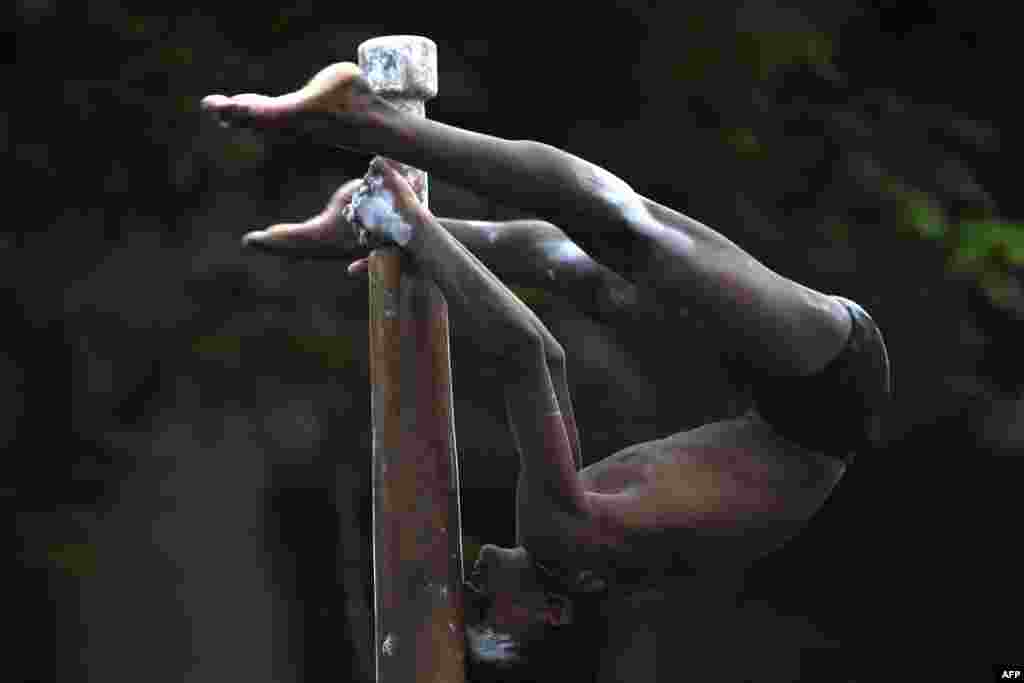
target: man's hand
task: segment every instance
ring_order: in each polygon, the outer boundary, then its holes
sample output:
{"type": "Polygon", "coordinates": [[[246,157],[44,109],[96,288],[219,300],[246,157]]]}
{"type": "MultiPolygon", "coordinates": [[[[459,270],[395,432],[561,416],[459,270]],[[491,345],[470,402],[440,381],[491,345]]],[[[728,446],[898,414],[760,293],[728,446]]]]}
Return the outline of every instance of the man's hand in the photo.
{"type": "Polygon", "coordinates": [[[378,157],[371,162],[370,167],[360,186],[350,200],[345,216],[351,223],[359,228],[359,243],[371,248],[391,244],[406,248],[413,238],[416,226],[427,220],[436,222],[436,218],[418,201],[415,191],[394,162],[378,157]]]}
{"type": "Polygon", "coordinates": [[[247,233],[242,240],[244,245],[277,255],[311,258],[343,259],[357,257],[347,268],[350,275],[365,275],[367,267],[366,254],[368,247],[360,243],[357,229],[346,217],[346,211],[354,196],[364,184],[363,179],[353,179],[343,184],[334,194],[322,212],[300,223],[283,223],[273,225],[266,229],[247,233]]]}

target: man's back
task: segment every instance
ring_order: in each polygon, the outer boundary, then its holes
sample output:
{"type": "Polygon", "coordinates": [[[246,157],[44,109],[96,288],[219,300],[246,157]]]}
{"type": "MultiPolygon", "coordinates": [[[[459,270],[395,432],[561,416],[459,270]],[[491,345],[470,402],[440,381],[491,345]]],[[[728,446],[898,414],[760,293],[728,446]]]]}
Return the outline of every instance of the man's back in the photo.
{"type": "Polygon", "coordinates": [[[689,681],[704,683],[746,681],[742,650],[746,638],[740,637],[741,623],[736,605],[737,594],[742,585],[742,571],[724,571],[668,580],[657,588],[622,596],[609,596],[602,606],[606,631],[600,654],[596,683],[629,683],[633,681],[685,683],[689,681]]]}
{"type": "Polygon", "coordinates": [[[745,564],[778,546],[798,531],[823,504],[846,468],[840,460],[806,449],[778,436],[770,426],[753,414],[739,418],[713,423],[661,439],[631,446],[583,469],[579,475],[592,503],[610,513],[625,529],[624,547],[635,557],[624,557],[616,564],[656,570],[671,567],[670,548],[686,548],[688,565],[700,566],[707,557],[717,567],[727,558],[732,564],[745,564]]]}

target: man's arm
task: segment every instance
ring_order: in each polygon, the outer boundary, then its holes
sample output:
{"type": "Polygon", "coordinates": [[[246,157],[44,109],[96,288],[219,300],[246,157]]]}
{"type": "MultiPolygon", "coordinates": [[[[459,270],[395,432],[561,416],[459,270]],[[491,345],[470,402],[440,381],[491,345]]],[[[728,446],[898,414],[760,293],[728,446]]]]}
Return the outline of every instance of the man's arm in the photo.
{"type": "MultiPolygon", "coordinates": [[[[555,225],[542,220],[526,219],[501,222],[438,218],[437,222],[465,248],[478,266],[492,269],[501,280],[519,286],[540,288],[564,299],[583,312],[616,327],[632,327],[640,316],[635,287],[594,260],[577,246],[555,225]]],[[[247,233],[243,239],[244,244],[276,255],[306,258],[355,258],[367,250],[359,245],[354,227],[345,219],[344,210],[364,181],[357,179],[343,183],[320,213],[300,223],[284,223],[247,233]]],[[[567,379],[565,357],[561,346],[538,319],[535,324],[544,342],[550,376],[578,470],[583,466],[581,447],[567,379]]],[[[365,270],[360,258],[356,270],[365,270]]],[[[536,318],[532,311],[526,311],[531,318],[536,318]]]]}
{"type": "Polygon", "coordinates": [[[351,213],[354,221],[377,239],[393,242],[404,248],[438,285],[451,308],[458,313],[483,350],[494,357],[507,381],[507,404],[526,479],[543,498],[564,510],[580,512],[585,501],[574,461],[574,444],[578,450],[574,419],[567,426],[560,404],[564,401],[572,414],[564,372],[564,350],[533,312],[455,238],[416,200],[411,188],[389,164],[379,160],[375,161],[363,195],[353,197],[351,213]]]}
{"type": "Polygon", "coordinates": [[[549,369],[550,361],[539,355],[531,363],[512,368],[514,374],[505,379],[506,409],[516,448],[520,457],[520,471],[517,496],[517,535],[532,534],[536,520],[549,525],[556,519],[581,520],[587,506],[572,447],[573,437],[569,432],[549,369]]]}
{"type": "MultiPolygon", "coordinates": [[[[582,450],[568,383],[564,349],[538,317],[503,284],[504,272],[518,283],[532,276],[537,284],[574,301],[593,301],[603,287],[602,276],[612,274],[594,261],[577,247],[554,226],[542,221],[517,221],[510,224],[495,224],[484,240],[480,239],[480,231],[466,222],[448,219],[441,225],[457,239],[456,244],[475,266],[490,274],[489,268],[473,252],[478,251],[492,263],[497,264],[500,279],[492,277],[508,295],[513,297],[522,309],[522,314],[531,321],[542,342],[548,379],[557,402],[556,406],[567,437],[575,470],[583,468],[582,450]]],[[[547,389],[537,386],[532,393],[542,392],[547,389]]],[[[536,382],[543,381],[537,371],[536,382]]]]}

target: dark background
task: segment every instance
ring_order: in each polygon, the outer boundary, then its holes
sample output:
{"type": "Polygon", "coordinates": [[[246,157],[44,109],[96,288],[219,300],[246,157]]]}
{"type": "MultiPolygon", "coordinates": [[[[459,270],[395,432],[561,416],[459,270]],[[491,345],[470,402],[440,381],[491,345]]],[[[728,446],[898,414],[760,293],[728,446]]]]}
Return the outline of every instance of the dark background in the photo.
{"type": "MultiPolygon", "coordinates": [[[[872,312],[889,341],[896,391],[883,450],[861,456],[807,532],[749,573],[736,643],[761,680],[891,680],[892,670],[965,658],[982,671],[1019,653],[1019,483],[1023,461],[1024,207],[1018,187],[1017,24],[995,3],[821,3],[590,3],[577,9],[509,3],[458,14],[438,3],[417,9],[382,3],[228,4],[187,14],[151,3],[89,2],[58,15],[53,0],[19,1],[11,108],[16,197],[29,205],[5,224],[2,274],[10,280],[2,385],[3,498],[16,512],[16,559],[29,570],[15,593],[48,598],[10,617],[20,641],[15,681],[365,681],[368,675],[369,410],[366,284],[345,278],[340,263],[286,262],[240,249],[243,231],[316,214],[340,181],[363,173],[368,157],[220,130],[198,114],[198,100],[208,92],[286,92],[374,35],[427,34],[439,45],[440,96],[427,107],[435,119],[508,137],[540,139],[606,166],[646,195],[709,223],[786,276],[857,300],[872,312]]],[[[588,464],[624,446],[721,417],[738,406],[698,325],[684,322],[622,339],[539,292],[522,292],[570,351],[570,373],[588,464]]],[[[492,381],[455,319],[453,356],[467,561],[482,541],[511,545],[516,460],[492,381]]],[[[511,217],[515,212],[434,180],[431,206],[440,216],[511,217]]]]}

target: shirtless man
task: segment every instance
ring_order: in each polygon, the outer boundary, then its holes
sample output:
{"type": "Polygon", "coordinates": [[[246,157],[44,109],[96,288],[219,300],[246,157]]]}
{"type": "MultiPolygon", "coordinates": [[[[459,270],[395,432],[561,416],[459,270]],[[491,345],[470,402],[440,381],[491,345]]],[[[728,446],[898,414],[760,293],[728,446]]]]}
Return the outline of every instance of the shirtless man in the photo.
{"type": "MultiPolygon", "coordinates": [[[[613,174],[570,154],[539,142],[506,140],[403,114],[373,93],[356,65],[344,62],[327,67],[297,91],[277,97],[208,95],[202,106],[224,125],[312,133],[331,145],[398,160],[482,194],[550,219],[497,223],[436,218],[417,201],[411,187],[389,162],[375,161],[366,179],[344,183],[321,214],[303,223],[279,225],[246,235],[245,243],[276,252],[325,253],[353,259],[348,272],[365,273],[367,243],[400,245],[438,283],[452,310],[503,374],[508,419],[521,462],[517,494],[517,548],[483,547],[467,586],[467,641],[472,665],[491,664],[524,680],[545,680],[536,667],[551,666],[549,644],[580,625],[588,608],[660,583],[692,586],[675,609],[689,615],[721,573],[742,567],[792,538],[821,507],[858,450],[870,446],[881,410],[890,393],[888,358],[878,329],[860,305],[818,292],[771,271],[714,229],[641,195],[613,174]],[[502,281],[543,286],[607,318],[637,314],[639,299],[659,301],[667,311],[685,308],[705,318],[751,377],[756,407],[744,415],[626,448],[584,468],[566,379],[564,348],[502,281]]],[[[639,672],[621,652],[638,647],[612,625],[601,647],[600,680],[629,680],[639,672]]],[[[654,640],[662,651],[682,645],[698,659],[697,629],[654,640]]],[[[562,648],[554,655],[575,668],[585,660],[562,648]]],[[[664,679],[683,680],[687,669],[673,667],[664,679]]]]}

